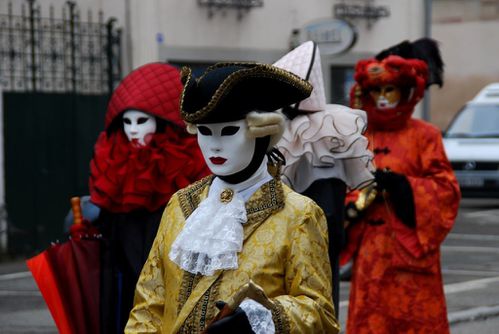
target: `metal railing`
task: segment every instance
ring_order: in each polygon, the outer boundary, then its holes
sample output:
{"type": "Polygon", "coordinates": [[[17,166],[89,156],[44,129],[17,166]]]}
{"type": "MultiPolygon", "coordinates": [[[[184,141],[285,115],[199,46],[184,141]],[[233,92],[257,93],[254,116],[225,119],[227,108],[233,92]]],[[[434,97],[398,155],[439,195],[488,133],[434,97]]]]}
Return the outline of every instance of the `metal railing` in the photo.
{"type": "Polygon", "coordinates": [[[111,92],[121,77],[121,29],[116,28],[116,18],[110,18],[105,23],[102,11],[98,12],[98,18],[94,21],[92,11],[87,12],[87,21],[82,21],[80,11],[74,1],[67,1],[62,8],[61,18],[56,18],[54,6],[50,5],[48,17],[42,17],[40,5],[34,0],[25,0],[21,5],[20,14],[14,12],[12,2],[8,3],[8,14],[0,14],[0,76],[4,91],[21,92],[69,92],[85,94],[99,94],[111,92]]]}

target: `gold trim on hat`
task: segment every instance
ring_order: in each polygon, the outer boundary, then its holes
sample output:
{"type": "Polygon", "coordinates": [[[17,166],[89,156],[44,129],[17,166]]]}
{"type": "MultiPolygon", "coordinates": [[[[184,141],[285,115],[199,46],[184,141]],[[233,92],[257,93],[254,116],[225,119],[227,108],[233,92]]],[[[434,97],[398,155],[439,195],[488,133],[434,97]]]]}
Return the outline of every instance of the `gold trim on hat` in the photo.
{"type": "Polygon", "coordinates": [[[273,78],[289,84],[306,94],[310,94],[313,88],[311,84],[294,74],[271,65],[258,63],[242,62],[237,62],[233,63],[219,63],[209,67],[206,71],[200,78],[195,81],[200,82],[209,72],[220,67],[235,66],[249,67],[247,69],[243,69],[236,71],[228,76],[216,90],[207,105],[200,109],[192,113],[185,112],[183,107],[186,89],[189,87],[189,83],[192,78],[192,72],[182,69],[183,79],[185,82],[184,89],[182,92],[180,103],[181,115],[184,120],[191,123],[195,123],[203,118],[213,110],[227,91],[244,78],[251,77],[273,78]]]}

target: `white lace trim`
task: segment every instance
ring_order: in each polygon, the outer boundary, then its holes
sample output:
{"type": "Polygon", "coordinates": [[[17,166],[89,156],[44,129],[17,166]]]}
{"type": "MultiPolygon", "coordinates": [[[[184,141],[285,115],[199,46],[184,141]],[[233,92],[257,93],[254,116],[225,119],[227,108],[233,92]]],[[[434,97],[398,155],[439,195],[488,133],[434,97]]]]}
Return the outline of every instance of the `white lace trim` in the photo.
{"type": "Polygon", "coordinates": [[[286,158],[286,164],[283,168],[283,181],[289,185],[296,191],[301,192],[308,188],[314,181],[332,177],[341,179],[351,188],[357,188],[373,182],[372,165],[373,154],[368,148],[368,140],[363,134],[368,121],[364,111],[349,108],[344,106],[328,104],[323,111],[298,116],[287,122],[283,137],[276,145],[286,158]]]}
{"type": "Polygon", "coordinates": [[[185,225],[172,245],[169,255],[170,260],[184,270],[194,274],[198,273],[206,276],[210,276],[220,269],[238,269],[238,254],[242,249],[244,233],[242,224],[247,222],[245,203],[262,185],[272,179],[267,170],[267,160],[265,156],[259,169],[248,179],[238,184],[229,184],[217,177],[213,180],[207,196],[186,220],[185,225]],[[232,200],[227,203],[222,203],[219,196],[226,188],[234,191],[232,200]]]}
{"type": "Polygon", "coordinates": [[[240,305],[241,309],[245,312],[247,316],[252,329],[256,334],[275,334],[275,326],[272,318],[272,314],[270,310],[269,310],[259,303],[251,299],[245,299],[240,305]]]}
{"type": "Polygon", "coordinates": [[[247,220],[246,211],[244,203],[237,193],[233,195],[233,199],[227,203],[222,203],[218,194],[214,193],[206,198],[187,219],[184,227],[173,243],[168,257],[184,270],[194,274],[198,273],[208,276],[212,276],[217,269],[233,269],[238,268],[238,252],[242,251],[243,235],[243,225],[247,220]]]}

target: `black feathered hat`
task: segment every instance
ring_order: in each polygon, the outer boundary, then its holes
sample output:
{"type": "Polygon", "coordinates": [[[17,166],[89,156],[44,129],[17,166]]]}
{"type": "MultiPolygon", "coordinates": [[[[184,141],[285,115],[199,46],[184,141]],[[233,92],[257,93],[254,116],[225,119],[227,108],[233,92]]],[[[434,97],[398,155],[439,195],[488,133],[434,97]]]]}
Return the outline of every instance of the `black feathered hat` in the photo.
{"type": "Polygon", "coordinates": [[[268,64],[236,62],[238,63],[219,63],[208,68],[200,78],[193,78],[191,69],[187,67],[182,68],[181,79],[185,86],[181,97],[181,116],[187,123],[213,123],[228,122],[243,119],[250,111],[273,111],[300,101],[308,97],[311,93],[313,88],[308,82],[289,72],[268,64]]]}
{"type": "Polygon", "coordinates": [[[426,84],[426,88],[433,84],[438,84],[441,88],[443,84],[443,69],[444,65],[437,42],[430,38],[422,38],[412,42],[407,41],[407,40],[383,50],[374,57],[379,61],[380,61],[391,55],[396,55],[406,59],[418,59],[422,60],[428,65],[429,77],[426,84]]]}

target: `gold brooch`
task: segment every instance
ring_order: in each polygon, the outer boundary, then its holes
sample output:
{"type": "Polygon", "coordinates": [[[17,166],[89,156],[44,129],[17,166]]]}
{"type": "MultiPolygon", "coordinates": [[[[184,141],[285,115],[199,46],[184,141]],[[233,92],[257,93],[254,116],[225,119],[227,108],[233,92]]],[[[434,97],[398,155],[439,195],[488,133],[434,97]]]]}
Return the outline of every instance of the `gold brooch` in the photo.
{"type": "Polygon", "coordinates": [[[220,197],[220,199],[222,203],[227,203],[231,201],[234,193],[232,189],[225,189],[221,192],[220,197]]]}

